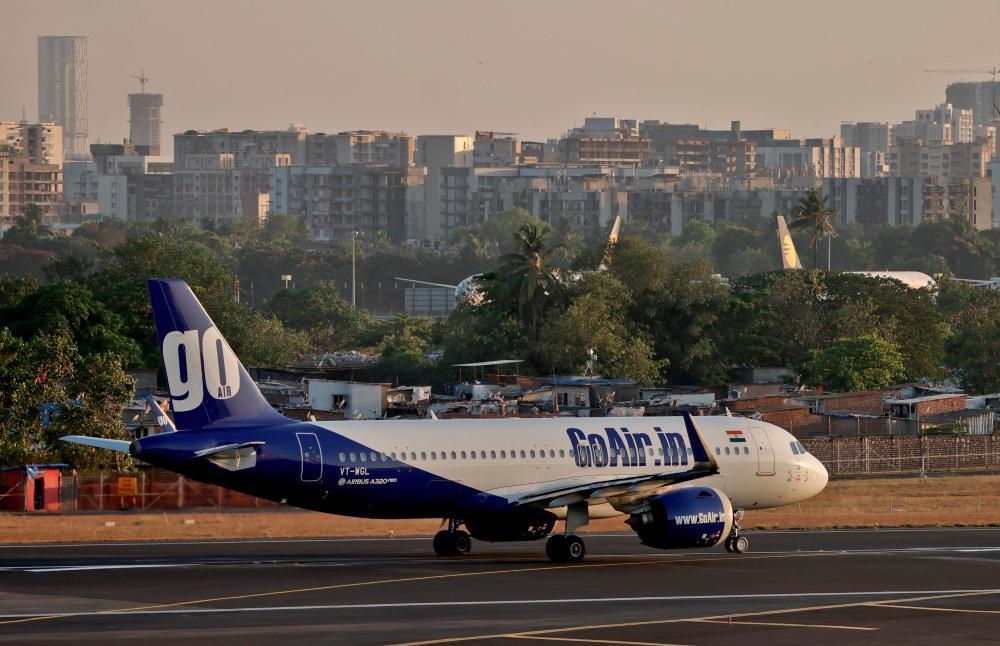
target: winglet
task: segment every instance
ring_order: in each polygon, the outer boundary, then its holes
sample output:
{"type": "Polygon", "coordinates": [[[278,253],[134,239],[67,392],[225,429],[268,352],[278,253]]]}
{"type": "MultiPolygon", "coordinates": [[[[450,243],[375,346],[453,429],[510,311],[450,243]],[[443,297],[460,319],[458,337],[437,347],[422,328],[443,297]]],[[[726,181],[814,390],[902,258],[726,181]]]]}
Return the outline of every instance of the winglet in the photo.
{"type": "Polygon", "coordinates": [[[708,450],[700,432],[690,413],[684,411],[683,416],[685,425],[692,450],[693,458],[696,463],[710,464],[712,468],[718,469],[718,465],[714,457],[708,450]]]}

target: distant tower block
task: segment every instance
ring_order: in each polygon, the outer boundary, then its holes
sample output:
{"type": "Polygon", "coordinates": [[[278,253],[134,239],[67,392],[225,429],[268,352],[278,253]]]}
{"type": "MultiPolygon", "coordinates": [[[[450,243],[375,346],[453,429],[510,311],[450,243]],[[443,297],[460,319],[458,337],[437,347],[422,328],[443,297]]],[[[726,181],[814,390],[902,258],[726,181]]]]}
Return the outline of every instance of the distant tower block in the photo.
{"type": "Polygon", "coordinates": [[[131,139],[134,147],[149,146],[148,154],[158,155],[161,143],[163,94],[138,93],[128,95],[131,139]]]}
{"type": "Polygon", "coordinates": [[[63,127],[64,149],[66,156],[71,159],[82,159],[89,156],[87,105],[88,101],[87,38],[83,36],[40,36],[38,40],[38,121],[43,122],[53,122],[63,127]]]}

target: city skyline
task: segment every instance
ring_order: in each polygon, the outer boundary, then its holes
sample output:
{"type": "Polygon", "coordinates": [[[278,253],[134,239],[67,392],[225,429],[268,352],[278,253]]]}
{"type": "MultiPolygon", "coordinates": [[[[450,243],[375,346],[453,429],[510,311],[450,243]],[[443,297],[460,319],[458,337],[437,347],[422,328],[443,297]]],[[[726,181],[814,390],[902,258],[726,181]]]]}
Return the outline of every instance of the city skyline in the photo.
{"type": "Polygon", "coordinates": [[[770,1],[766,11],[728,2],[683,7],[646,3],[605,4],[585,3],[507,4],[502,15],[484,5],[437,3],[427,6],[383,2],[361,8],[305,2],[285,3],[279,8],[257,1],[234,3],[55,3],[44,8],[23,4],[4,8],[21,29],[0,43],[0,57],[23,64],[8,66],[5,91],[0,94],[0,120],[36,113],[37,77],[34,56],[38,36],[73,34],[89,37],[89,140],[116,142],[128,136],[127,95],[139,89],[133,75],[144,69],[150,78],[148,91],[165,95],[164,134],[193,129],[283,129],[294,121],[314,132],[385,128],[418,134],[471,132],[477,129],[516,131],[525,139],[553,139],[594,113],[724,127],[737,118],[747,127],[791,128],[793,137],[834,136],[842,121],[900,121],[916,106],[942,103],[946,84],[957,79],[988,80],[987,75],[926,74],[923,69],[986,69],[1000,61],[1000,42],[991,31],[1000,18],[1000,5],[916,2],[869,5],[856,2],[820,7],[770,1]],[[968,16],[961,29],[941,29],[957,16],[968,16]]]}

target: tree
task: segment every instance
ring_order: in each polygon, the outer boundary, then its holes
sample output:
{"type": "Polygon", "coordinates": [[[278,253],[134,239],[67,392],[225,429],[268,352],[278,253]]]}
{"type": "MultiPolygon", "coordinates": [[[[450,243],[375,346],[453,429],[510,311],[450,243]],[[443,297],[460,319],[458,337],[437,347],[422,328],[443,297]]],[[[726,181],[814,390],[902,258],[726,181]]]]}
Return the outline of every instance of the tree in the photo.
{"type": "Polygon", "coordinates": [[[8,329],[0,327],[0,392],[0,465],[25,464],[42,443],[42,422],[39,409],[43,404],[65,401],[64,381],[72,376],[76,349],[69,338],[61,335],[42,335],[26,341],[12,335],[8,329]]]}
{"type": "Polygon", "coordinates": [[[798,202],[794,208],[792,214],[794,218],[790,228],[794,230],[810,232],[810,244],[813,248],[814,256],[814,268],[818,270],[818,247],[821,240],[827,237],[834,237],[837,233],[831,221],[836,217],[836,211],[827,204],[827,199],[820,189],[816,188],[808,191],[798,202]]]}
{"type": "Polygon", "coordinates": [[[594,349],[598,357],[597,369],[604,377],[631,379],[646,384],[655,382],[665,362],[654,359],[652,346],[646,336],[629,329],[624,319],[624,308],[590,293],[585,293],[574,301],[564,312],[547,320],[540,332],[532,354],[534,362],[540,373],[579,374],[585,369],[588,349],[594,349]]]}
{"type": "Polygon", "coordinates": [[[536,333],[546,305],[552,293],[558,285],[558,281],[549,266],[549,258],[559,246],[547,246],[545,239],[550,230],[547,224],[525,224],[517,232],[515,236],[517,251],[503,255],[498,273],[498,278],[505,288],[505,301],[513,306],[522,318],[527,320],[532,336],[536,333]]]}
{"type": "Polygon", "coordinates": [[[803,382],[822,386],[827,389],[837,391],[849,391],[879,389],[899,381],[906,374],[902,356],[893,343],[872,335],[838,339],[825,348],[813,351],[809,359],[801,369],[803,382]]]}
{"type": "Polygon", "coordinates": [[[315,350],[326,352],[350,346],[356,338],[371,322],[367,311],[352,307],[343,299],[336,284],[328,281],[321,281],[312,287],[293,290],[280,289],[267,303],[266,310],[277,318],[287,327],[308,334],[315,350]]]}
{"type": "Polygon", "coordinates": [[[18,218],[4,236],[4,241],[9,243],[25,245],[29,246],[41,239],[52,237],[52,231],[44,222],[42,209],[36,204],[29,204],[24,209],[22,216],[18,218]]]}

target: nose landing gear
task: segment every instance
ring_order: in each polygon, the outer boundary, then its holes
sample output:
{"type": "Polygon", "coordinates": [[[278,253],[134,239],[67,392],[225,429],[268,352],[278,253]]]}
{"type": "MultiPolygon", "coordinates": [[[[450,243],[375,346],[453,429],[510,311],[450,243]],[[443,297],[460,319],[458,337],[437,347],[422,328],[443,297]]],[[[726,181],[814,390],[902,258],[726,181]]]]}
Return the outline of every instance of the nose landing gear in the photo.
{"type": "Polygon", "coordinates": [[[733,525],[730,533],[725,540],[725,548],[727,552],[734,553],[744,553],[748,551],[750,546],[750,540],[746,535],[740,534],[740,527],[739,523],[742,519],[744,514],[743,510],[738,510],[734,512],[733,525]]]}

